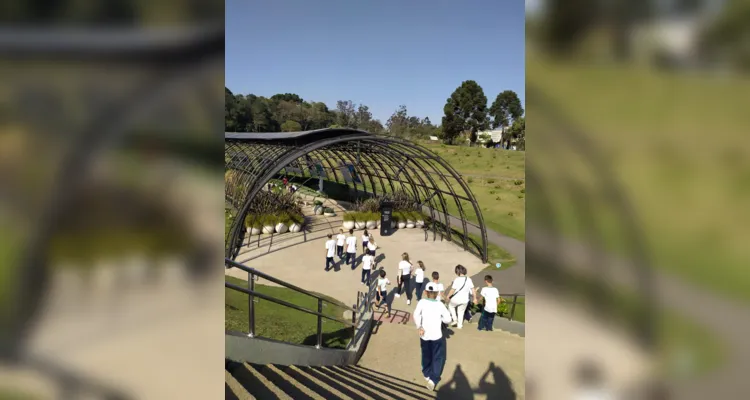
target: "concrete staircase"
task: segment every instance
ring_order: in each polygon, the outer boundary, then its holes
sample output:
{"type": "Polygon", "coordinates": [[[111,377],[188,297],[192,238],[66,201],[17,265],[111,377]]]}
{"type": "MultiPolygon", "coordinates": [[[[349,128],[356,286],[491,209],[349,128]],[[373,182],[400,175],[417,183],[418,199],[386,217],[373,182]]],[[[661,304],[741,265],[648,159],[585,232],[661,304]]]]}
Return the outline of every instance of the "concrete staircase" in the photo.
{"type": "Polygon", "coordinates": [[[272,364],[260,365],[247,363],[241,364],[228,361],[226,368],[225,399],[239,400],[254,399],[262,400],[269,399],[319,400],[348,399],[388,400],[393,399],[436,399],[436,393],[414,383],[358,366],[330,367],[285,366],[272,364]]]}

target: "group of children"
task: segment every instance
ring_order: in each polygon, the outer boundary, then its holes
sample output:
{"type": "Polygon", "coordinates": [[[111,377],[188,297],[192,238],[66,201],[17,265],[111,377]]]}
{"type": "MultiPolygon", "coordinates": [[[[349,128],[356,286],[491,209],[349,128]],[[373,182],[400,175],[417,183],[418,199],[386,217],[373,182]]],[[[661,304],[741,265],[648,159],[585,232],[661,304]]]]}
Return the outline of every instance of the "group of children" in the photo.
{"type": "MultiPolygon", "coordinates": [[[[326,252],[326,264],[325,271],[329,271],[335,263],[333,257],[338,256],[340,261],[345,259],[345,264],[350,264],[353,271],[356,267],[357,239],[352,228],[349,231],[349,236],[345,235],[342,228],[334,241],[332,233],[327,235],[328,239],[325,244],[326,252]]],[[[363,265],[361,284],[365,284],[370,281],[370,271],[375,264],[374,259],[377,246],[373,236],[365,229],[362,235],[362,246],[364,254],[362,259],[363,265]]]]}

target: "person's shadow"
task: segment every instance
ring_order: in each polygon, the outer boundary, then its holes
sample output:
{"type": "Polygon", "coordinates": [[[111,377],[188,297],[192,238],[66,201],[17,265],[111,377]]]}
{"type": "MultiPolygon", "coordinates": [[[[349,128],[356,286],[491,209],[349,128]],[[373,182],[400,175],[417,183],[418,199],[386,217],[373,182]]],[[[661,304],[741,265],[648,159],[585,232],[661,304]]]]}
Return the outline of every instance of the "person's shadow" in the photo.
{"type": "Polygon", "coordinates": [[[517,396],[508,377],[502,369],[491,362],[480,380],[477,391],[473,391],[469,382],[466,376],[462,370],[459,363],[456,368],[453,375],[449,381],[441,384],[440,388],[437,392],[436,399],[447,400],[460,400],[464,399],[468,400],[473,399],[475,394],[485,394],[487,399],[500,400],[515,400],[517,396]],[[491,373],[495,383],[489,383],[487,378],[491,373]]]}

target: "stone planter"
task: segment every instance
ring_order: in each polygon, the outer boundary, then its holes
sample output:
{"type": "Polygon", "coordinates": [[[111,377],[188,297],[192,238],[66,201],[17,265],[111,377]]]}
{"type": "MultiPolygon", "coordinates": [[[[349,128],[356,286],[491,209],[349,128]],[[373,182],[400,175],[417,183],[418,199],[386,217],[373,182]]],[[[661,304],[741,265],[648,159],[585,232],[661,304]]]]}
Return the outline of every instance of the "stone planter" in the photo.
{"type": "Polygon", "coordinates": [[[403,229],[406,228],[406,222],[402,221],[399,221],[397,226],[398,226],[399,229],[403,229]]]}
{"type": "Polygon", "coordinates": [[[267,234],[271,234],[275,232],[275,226],[271,225],[264,225],[262,229],[262,233],[267,234]]]}
{"type": "Polygon", "coordinates": [[[275,229],[276,233],[281,234],[286,233],[289,229],[288,225],[287,225],[284,223],[278,223],[277,225],[276,223],[275,229]]]}
{"type": "Polygon", "coordinates": [[[406,228],[410,229],[415,228],[415,221],[411,220],[407,220],[406,223],[406,228]]]}
{"type": "Polygon", "coordinates": [[[424,227],[425,223],[424,220],[416,220],[415,223],[416,227],[420,227],[418,228],[424,227]]]}
{"type": "Polygon", "coordinates": [[[289,231],[295,233],[300,232],[302,228],[301,224],[295,223],[294,223],[289,227],[289,231]]]}
{"type": "Polygon", "coordinates": [[[355,224],[355,229],[358,230],[364,230],[366,227],[366,222],[360,221],[356,221],[355,224]]]}
{"type": "Polygon", "coordinates": [[[348,230],[356,228],[355,227],[355,221],[344,221],[342,225],[343,229],[348,231],[348,230]]]}
{"type": "Polygon", "coordinates": [[[377,221],[371,220],[370,220],[366,222],[366,228],[369,229],[376,229],[378,225],[377,221]]]}
{"type": "Polygon", "coordinates": [[[252,227],[251,228],[247,228],[247,234],[250,235],[258,235],[261,233],[261,229],[260,228],[252,227]]]}
{"type": "Polygon", "coordinates": [[[319,205],[314,207],[314,213],[317,215],[323,215],[323,207],[319,205]]]}

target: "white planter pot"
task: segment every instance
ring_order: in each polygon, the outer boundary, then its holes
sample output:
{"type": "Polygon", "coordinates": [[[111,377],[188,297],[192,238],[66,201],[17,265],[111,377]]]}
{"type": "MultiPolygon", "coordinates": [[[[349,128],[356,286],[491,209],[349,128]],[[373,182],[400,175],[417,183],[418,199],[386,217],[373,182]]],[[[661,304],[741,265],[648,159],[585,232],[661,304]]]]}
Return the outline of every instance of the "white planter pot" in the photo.
{"type": "Polygon", "coordinates": [[[399,229],[403,229],[406,228],[406,222],[400,221],[398,223],[398,227],[399,229]]]}
{"type": "Polygon", "coordinates": [[[354,229],[355,225],[355,221],[344,221],[342,225],[343,229],[347,230],[354,229]]]}
{"type": "Polygon", "coordinates": [[[294,233],[299,232],[301,231],[302,227],[301,225],[297,223],[293,223],[289,228],[289,231],[294,233]]]}
{"type": "Polygon", "coordinates": [[[251,227],[253,228],[248,228],[247,231],[248,235],[258,235],[261,233],[261,229],[259,228],[251,227]]]}
{"type": "Polygon", "coordinates": [[[410,229],[415,227],[415,221],[411,220],[407,220],[406,223],[406,228],[408,228],[410,229]]]}
{"type": "Polygon", "coordinates": [[[325,216],[332,217],[337,215],[334,213],[324,213],[325,216]]]}
{"type": "Polygon", "coordinates": [[[425,223],[424,224],[424,220],[417,220],[415,223],[416,227],[423,227],[425,223]]]}
{"type": "Polygon", "coordinates": [[[356,221],[355,224],[355,229],[358,230],[364,230],[366,227],[366,222],[358,221],[356,221]]]}
{"type": "Polygon", "coordinates": [[[264,225],[262,229],[262,233],[266,234],[270,234],[275,232],[275,226],[271,225],[264,225]]]}
{"type": "Polygon", "coordinates": [[[323,210],[322,206],[316,206],[314,209],[314,213],[317,215],[323,215],[323,210]]]}
{"type": "Polygon", "coordinates": [[[276,233],[282,234],[287,232],[289,229],[288,225],[287,225],[284,223],[278,223],[277,225],[276,223],[275,229],[276,233]]]}
{"type": "Polygon", "coordinates": [[[371,220],[366,222],[366,228],[369,229],[376,229],[377,227],[377,221],[376,221],[371,220]]]}
{"type": "Polygon", "coordinates": [[[394,221],[391,221],[391,228],[394,229],[396,228],[398,224],[394,221]]]}

